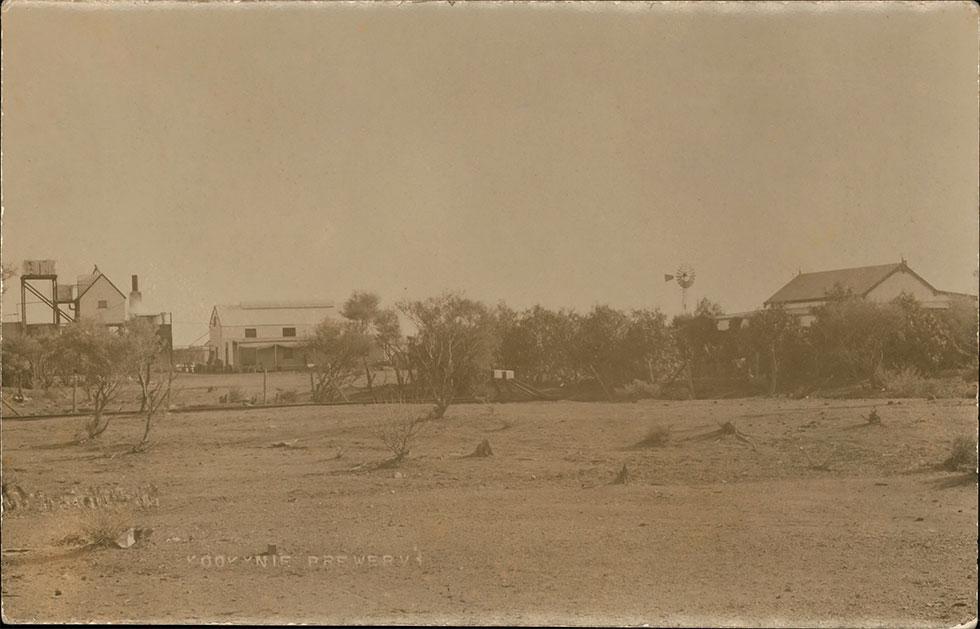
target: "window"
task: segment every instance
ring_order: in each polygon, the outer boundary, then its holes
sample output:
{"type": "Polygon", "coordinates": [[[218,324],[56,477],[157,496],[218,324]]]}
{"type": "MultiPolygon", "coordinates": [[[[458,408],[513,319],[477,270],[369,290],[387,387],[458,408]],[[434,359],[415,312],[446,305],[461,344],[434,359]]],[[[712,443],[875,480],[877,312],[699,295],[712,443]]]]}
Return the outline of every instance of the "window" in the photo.
{"type": "Polygon", "coordinates": [[[296,327],[284,327],[282,330],[282,337],[296,337],[296,327]]]}
{"type": "Polygon", "coordinates": [[[108,305],[107,300],[99,300],[97,304],[97,308],[100,309],[107,309],[108,305]]]}
{"type": "Polygon", "coordinates": [[[245,328],[245,338],[256,338],[257,336],[257,332],[256,328],[245,328]]]}

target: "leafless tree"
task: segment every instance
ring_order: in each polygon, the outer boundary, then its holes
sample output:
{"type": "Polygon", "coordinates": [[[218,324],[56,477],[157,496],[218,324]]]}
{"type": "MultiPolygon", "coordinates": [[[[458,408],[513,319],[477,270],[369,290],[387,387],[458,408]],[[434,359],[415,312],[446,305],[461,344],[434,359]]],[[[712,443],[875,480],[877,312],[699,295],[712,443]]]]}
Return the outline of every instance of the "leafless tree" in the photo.
{"type": "Polygon", "coordinates": [[[383,466],[394,466],[399,464],[408,456],[413,445],[423,428],[424,420],[416,417],[406,417],[391,416],[381,419],[378,423],[375,431],[378,438],[392,454],[394,457],[385,462],[383,466]]]}
{"type": "Polygon", "coordinates": [[[133,447],[133,452],[144,452],[149,444],[149,438],[154,419],[161,411],[165,415],[169,409],[173,383],[176,376],[172,367],[164,377],[146,388],[144,400],[145,404],[141,411],[144,417],[144,430],[140,442],[133,447]]]}
{"type": "Polygon", "coordinates": [[[117,396],[120,386],[129,372],[131,353],[125,336],[109,330],[104,325],[91,321],[77,321],[67,326],[57,340],[58,360],[80,376],[93,405],[93,416],[83,424],[86,435],[82,441],[97,437],[104,433],[111,419],[104,414],[109,405],[117,396]]]}
{"type": "Polygon", "coordinates": [[[129,356],[127,363],[140,388],[140,413],[146,412],[149,402],[152,385],[152,371],[164,348],[163,340],[157,333],[156,325],[145,319],[132,319],[123,326],[121,331],[129,356]]]}
{"type": "Polygon", "coordinates": [[[416,326],[418,333],[409,340],[408,352],[410,360],[418,375],[420,382],[433,397],[435,406],[428,419],[441,419],[458,392],[471,390],[489,370],[493,347],[491,315],[484,305],[453,293],[448,293],[439,297],[403,303],[398,307],[416,326]]]}

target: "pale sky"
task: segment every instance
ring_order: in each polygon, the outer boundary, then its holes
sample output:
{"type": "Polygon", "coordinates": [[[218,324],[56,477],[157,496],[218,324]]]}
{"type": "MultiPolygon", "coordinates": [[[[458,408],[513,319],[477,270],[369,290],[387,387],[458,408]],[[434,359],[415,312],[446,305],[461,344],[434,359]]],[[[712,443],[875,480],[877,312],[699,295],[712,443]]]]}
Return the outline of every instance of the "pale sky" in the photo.
{"type": "MultiPolygon", "coordinates": [[[[755,308],[798,272],[907,261],[913,269],[941,289],[976,293],[978,244],[978,12],[971,2],[895,4],[575,5],[245,3],[64,4],[11,1],[3,4],[3,261],[51,257],[69,280],[97,265],[126,293],[130,274],[140,274],[144,304],[174,314],[176,345],[204,334],[213,304],[276,299],[343,299],[356,289],[376,291],[386,304],[455,289],[492,304],[501,298],[514,307],[658,307],[670,314],[680,311],[680,289],[662,279],[685,261],[697,270],[690,301],[707,296],[731,312],[755,308]]],[[[18,288],[4,296],[4,320],[17,319],[18,288]]]]}

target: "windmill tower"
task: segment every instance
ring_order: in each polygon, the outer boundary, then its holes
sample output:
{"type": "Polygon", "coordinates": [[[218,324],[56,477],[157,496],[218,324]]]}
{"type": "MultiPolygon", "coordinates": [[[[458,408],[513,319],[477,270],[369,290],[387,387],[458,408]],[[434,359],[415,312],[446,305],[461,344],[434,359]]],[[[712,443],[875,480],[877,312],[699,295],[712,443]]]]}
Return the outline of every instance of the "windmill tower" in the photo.
{"type": "Polygon", "coordinates": [[[695,278],[695,271],[689,264],[683,264],[672,274],[664,274],[665,282],[675,281],[681,287],[682,303],[683,312],[687,313],[687,291],[693,285],[695,278]]]}

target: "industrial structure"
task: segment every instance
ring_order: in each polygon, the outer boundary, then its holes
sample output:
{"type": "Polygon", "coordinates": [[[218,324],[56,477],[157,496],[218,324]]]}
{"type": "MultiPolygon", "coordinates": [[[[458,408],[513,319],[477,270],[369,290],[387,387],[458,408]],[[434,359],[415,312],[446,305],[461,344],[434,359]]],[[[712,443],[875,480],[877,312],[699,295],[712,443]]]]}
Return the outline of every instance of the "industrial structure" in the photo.
{"type": "Polygon", "coordinates": [[[136,318],[146,319],[155,325],[168,351],[172,348],[172,318],[170,312],[146,313],[142,306],[142,296],[137,275],[131,275],[131,291],[127,297],[96,265],[90,273],[78,276],[74,283],[59,283],[55,260],[26,260],[23,264],[20,282],[19,322],[4,322],[4,335],[15,327],[18,332],[30,334],[45,328],[57,328],[77,320],[93,320],[115,329],[129,320],[136,318]]]}
{"type": "Polygon", "coordinates": [[[232,369],[297,369],[306,367],[306,358],[301,350],[302,346],[312,336],[317,325],[326,319],[338,317],[333,302],[256,302],[214,306],[209,325],[209,363],[232,369]]]}

